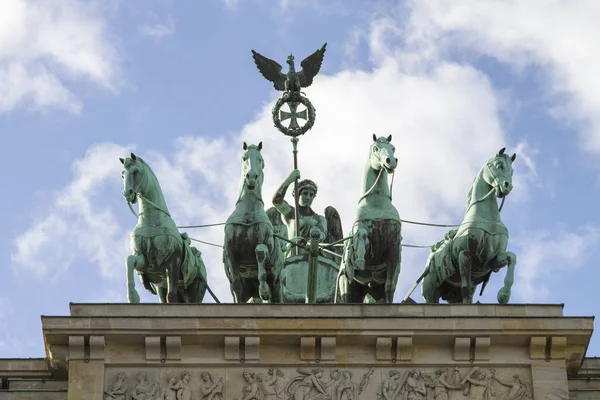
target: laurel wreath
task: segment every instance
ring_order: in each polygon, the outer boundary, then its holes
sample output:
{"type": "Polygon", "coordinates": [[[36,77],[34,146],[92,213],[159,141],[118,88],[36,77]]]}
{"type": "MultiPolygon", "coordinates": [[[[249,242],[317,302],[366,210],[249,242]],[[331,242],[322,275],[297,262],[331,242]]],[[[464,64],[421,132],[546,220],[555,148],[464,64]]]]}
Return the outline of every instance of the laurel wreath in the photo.
{"type": "Polygon", "coordinates": [[[316,111],[311,102],[307,98],[297,94],[286,96],[284,96],[278,99],[273,108],[272,112],[272,116],[275,127],[284,134],[288,136],[294,137],[302,135],[312,128],[314,124],[316,116],[316,111]],[[308,120],[304,126],[297,128],[286,128],[281,122],[279,116],[279,112],[282,106],[289,102],[298,102],[304,105],[308,111],[308,120]]]}

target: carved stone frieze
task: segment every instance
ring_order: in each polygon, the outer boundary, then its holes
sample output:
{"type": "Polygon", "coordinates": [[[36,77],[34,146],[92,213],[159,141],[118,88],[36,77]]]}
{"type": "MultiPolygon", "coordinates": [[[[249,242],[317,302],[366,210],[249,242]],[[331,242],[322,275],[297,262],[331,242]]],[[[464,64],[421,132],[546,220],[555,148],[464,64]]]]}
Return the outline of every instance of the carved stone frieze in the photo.
{"type": "Polygon", "coordinates": [[[382,368],[378,367],[348,368],[341,366],[334,368],[291,368],[237,367],[198,369],[156,366],[144,368],[108,368],[105,375],[105,400],[303,400],[463,400],[525,400],[533,398],[530,372],[525,368],[502,368],[497,370],[486,366],[443,368],[382,368]]]}

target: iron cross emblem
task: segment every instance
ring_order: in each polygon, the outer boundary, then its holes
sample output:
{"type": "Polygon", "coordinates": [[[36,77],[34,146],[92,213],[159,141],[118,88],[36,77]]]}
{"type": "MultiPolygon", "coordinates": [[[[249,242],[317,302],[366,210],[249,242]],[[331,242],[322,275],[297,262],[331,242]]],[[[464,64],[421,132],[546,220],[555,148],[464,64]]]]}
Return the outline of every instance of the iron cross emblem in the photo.
{"type": "Polygon", "coordinates": [[[302,104],[299,102],[288,102],[288,104],[290,111],[289,113],[280,109],[280,120],[283,121],[290,119],[289,129],[296,129],[301,127],[298,123],[298,118],[303,120],[308,121],[307,108],[299,112],[297,110],[299,104],[302,104]]]}

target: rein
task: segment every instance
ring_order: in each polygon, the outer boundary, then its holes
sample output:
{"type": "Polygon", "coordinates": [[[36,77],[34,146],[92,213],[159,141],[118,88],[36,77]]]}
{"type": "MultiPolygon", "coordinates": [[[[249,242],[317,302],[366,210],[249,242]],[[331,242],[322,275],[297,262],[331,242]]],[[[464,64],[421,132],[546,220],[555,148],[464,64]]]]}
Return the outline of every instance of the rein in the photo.
{"type": "MultiPolygon", "coordinates": [[[[136,193],[136,196],[145,201],[154,207],[168,216],[171,217],[170,213],[143,196],[139,193],[136,193]]],[[[138,219],[142,213],[139,214],[135,212],[133,208],[132,203],[128,201],[127,203],[130,209],[134,216],[138,219]]]]}
{"type": "MultiPolygon", "coordinates": [[[[383,166],[379,171],[379,173],[374,183],[370,189],[361,196],[358,202],[362,201],[365,198],[372,192],[379,181],[383,171],[385,171],[384,170],[383,166]]],[[[390,193],[389,198],[391,202],[392,198],[392,191],[394,179],[395,174],[393,172],[389,174],[393,175],[392,176],[391,184],[389,189],[390,193]]]]}

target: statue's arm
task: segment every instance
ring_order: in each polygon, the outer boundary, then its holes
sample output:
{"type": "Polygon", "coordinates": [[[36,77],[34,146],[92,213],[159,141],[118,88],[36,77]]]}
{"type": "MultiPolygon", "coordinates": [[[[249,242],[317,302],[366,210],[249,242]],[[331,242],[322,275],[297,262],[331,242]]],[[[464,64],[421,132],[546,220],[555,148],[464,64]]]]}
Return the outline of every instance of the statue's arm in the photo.
{"type": "Polygon", "coordinates": [[[299,177],[299,173],[295,174],[296,170],[294,170],[284,181],[281,185],[277,190],[273,198],[273,204],[278,211],[283,215],[286,221],[294,219],[295,214],[295,210],[290,204],[285,201],[285,195],[291,183],[295,181],[297,174],[299,177]]]}

